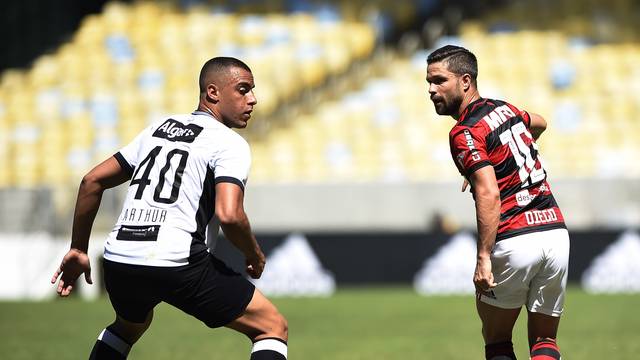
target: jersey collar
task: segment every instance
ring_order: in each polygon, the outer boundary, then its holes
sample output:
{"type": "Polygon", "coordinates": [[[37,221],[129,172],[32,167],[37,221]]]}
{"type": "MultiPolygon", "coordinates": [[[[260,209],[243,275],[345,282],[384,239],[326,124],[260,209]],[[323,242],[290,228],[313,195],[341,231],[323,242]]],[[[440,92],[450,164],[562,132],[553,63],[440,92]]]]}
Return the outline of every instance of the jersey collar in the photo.
{"type": "Polygon", "coordinates": [[[467,106],[463,111],[461,114],[458,119],[458,123],[459,123],[464,120],[464,119],[467,115],[469,112],[473,112],[474,107],[478,105],[486,100],[486,99],[481,97],[476,100],[467,105],[467,106]]]}
{"type": "Polygon", "coordinates": [[[192,115],[200,115],[207,116],[213,118],[217,120],[215,117],[208,113],[204,111],[198,110],[196,110],[192,112],[192,115]]]}

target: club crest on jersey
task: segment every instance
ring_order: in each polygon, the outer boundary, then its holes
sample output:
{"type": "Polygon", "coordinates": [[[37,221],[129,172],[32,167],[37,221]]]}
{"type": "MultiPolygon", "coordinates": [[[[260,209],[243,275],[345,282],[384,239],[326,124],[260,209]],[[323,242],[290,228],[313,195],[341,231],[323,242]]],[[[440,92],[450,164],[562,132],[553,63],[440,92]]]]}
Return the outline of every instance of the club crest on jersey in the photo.
{"type": "Polygon", "coordinates": [[[456,157],[456,159],[460,167],[464,167],[464,158],[467,152],[466,150],[462,150],[456,157]]]}
{"type": "Polygon", "coordinates": [[[177,142],[175,141],[181,142],[192,143],[204,128],[194,124],[185,125],[173,119],[167,119],[151,136],[165,139],[170,141],[177,142]]]}
{"type": "Polygon", "coordinates": [[[473,161],[478,161],[481,159],[475,146],[475,144],[471,134],[468,129],[465,129],[464,132],[467,147],[469,148],[472,158],[473,161]]]}

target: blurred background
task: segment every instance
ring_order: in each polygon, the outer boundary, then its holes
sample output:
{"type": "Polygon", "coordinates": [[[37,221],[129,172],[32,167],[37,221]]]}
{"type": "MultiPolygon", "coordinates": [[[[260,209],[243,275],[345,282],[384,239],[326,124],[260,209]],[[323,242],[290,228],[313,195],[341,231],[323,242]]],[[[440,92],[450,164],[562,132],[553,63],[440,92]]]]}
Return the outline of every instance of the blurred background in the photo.
{"type": "MultiPolygon", "coordinates": [[[[421,293],[472,293],[475,220],[472,195],[460,192],[462,180],[451,159],[447,137],[454,120],[436,115],[427,93],[426,58],[431,50],[448,43],[466,46],[479,58],[479,89],[482,96],[504,99],[520,108],[542,114],[550,125],[539,142],[550,182],[572,235],[571,282],[593,292],[640,292],[640,164],[640,4],[633,0],[497,0],[487,1],[423,0],[325,1],[305,0],[43,1],[4,1],[0,6],[0,165],[0,267],[14,275],[0,294],[5,299],[45,299],[54,295],[47,280],[68,247],[72,214],[79,180],[90,168],[116,152],[149,123],[169,114],[191,112],[197,105],[197,75],[204,61],[215,56],[236,56],[250,65],[255,76],[258,105],[248,128],[240,132],[252,145],[253,162],[245,202],[254,229],[271,260],[262,287],[276,294],[329,294],[340,285],[411,284],[421,293]]],[[[113,226],[126,186],[106,192],[93,231],[91,251],[99,259],[105,234],[113,226]]],[[[243,260],[225,241],[218,241],[216,252],[236,266],[243,260]]]]}

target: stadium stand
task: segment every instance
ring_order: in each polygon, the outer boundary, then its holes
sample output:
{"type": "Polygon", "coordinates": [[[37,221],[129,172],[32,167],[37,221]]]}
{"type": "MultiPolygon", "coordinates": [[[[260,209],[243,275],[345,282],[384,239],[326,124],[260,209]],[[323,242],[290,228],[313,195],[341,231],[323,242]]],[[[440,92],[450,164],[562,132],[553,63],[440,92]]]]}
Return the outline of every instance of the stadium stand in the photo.
{"type": "MultiPolygon", "coordinates": [[[[598,6],[587,7],[586,13],[567,22],[563,20],[578,7],[576,2],[560,1],[560,12],[550,13],[557,7],[546,2],[515,1],[515,5],[481,20],[463,22],[458,36],[440,39],[434,47],[450,42],[458,43],[473,50],[480,60],[480,92],[487,97],[506,98],[527,110],[543,114],[552,125],[540,141],[547,166],[555,178],[602,178],[619,177],[638,178],[640,167],[628,165],[639,156],[640,124],[633,116],[640,108],[638,93],[640,74],[636,65],[640,59],[640,45],[636,42],[637,27],[630,16],[631,1],[616,1],[611,9],[613,18],[622,18],[623,22],[600,25],[586,21],[588,14],[601,14],[598,6]],[[616,33],[615,42],[602,42],[611,38],[616,33]],[[545,18],[540,23],[531,19],[545,18]]],[[[382,74],[365,82],[357,89],[336,100],[325,103],[309,114],[301,117],[289,128],[274,132],[254,148],[258,159],[252,179],[259,182],[394,181],[423,181],[456,178],[456,174],[450,166],[447,138],[451,120],[437,117],[431,107],[425,83],[418,80],[424,78],[427,51],[419,51],[408,57],[395,53],[390,56],[382,74]]]]}
{"type": "Polygon", "coordinates": [[[78,178],[94,163],[109,155],[119,146],[126,143],[150,121],[164,114],[179,112],[193,108],[195,99],[194,80],[202,63],[214,54],[222,54],[244,58],[254,70],[260,101],[256,117],[269,118],[282,104],[295,98],[306,89],[319,87],[328,77],[343,73],[353,63],[371,54],[375,45],[375,31],[366,24],[330,18],[320,18],[305,14],[264,14],[212,13],[196,6],[184,13],[167,4],[141,2],[130,5],[113,2],[106,5],[102,14],[87,17],[73,39],[53,54],[40,57],[29,71],[8,70],[3,73],[0,85],[0,127],[7,141],[3,141],[0,156],[10,168],[0,178],[0,186],[34,187],[41,185],[61,185],[78,178]]]}
{"type": "MultiPolygon", "coordinates": [[[[382,45],[382,40],[414,25],[416,21],[439,5],[440,1],[273,1],[182,1],[191,6],[181,11],[174,2],[108,3],[100,14],[87,16],[71,40],[52,53],[39,57],[29,70],[5,70],[0,77],[0,159],[8,170],[0,172],[0,189],[51,187],[56,209],[68,213],[78,179],[90,167],[127,142],[149,122],[165,114],[183,112],[195,106],[194,80],[203,61],[214,55],[229,55],[244,58],[255,72],[259,104],[249,129],[254,159],[250,182],[259,185],[290,183],[303,184],[458,181],[459,176],[451,165],[447,136],[452,120],[434,114],[424,79],[428,49],[405,52],[397,46],[382,45]]],[[[552,125],[540,142],[548,169],[554,178],[640,178],[640,167],[632,165],[640,155],[640,122],[633,116],[640,108],[640,51],[637,13],[631,0],[579,2],[575,0],[512,1],[477,19],[464,19],[453,35],[428,44],[429,49],[449,41],[461,44],[476,52],[480,60],[480,89],[483,96],[505,98],[526,109],[543,114],[552,125]]]]}

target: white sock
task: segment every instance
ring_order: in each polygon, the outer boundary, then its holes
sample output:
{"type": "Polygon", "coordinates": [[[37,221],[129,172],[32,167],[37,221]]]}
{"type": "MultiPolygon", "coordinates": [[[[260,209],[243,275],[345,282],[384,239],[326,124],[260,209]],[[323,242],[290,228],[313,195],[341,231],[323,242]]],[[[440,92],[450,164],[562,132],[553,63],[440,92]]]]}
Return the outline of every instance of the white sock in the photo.
{"type": "Polygon", "coordinates": [[[259,351],[263,351],[267,350],[276,352],[282,355],[286,360],[287,356],[287,344],[283,340],[271,338],[267,338],[269,339],[264,339],[256,341],[253,345],[252,350],[252,354],[259,351]]]}
{"type": "Polygon", "coordinates": [[[98,339],[120,353],[121,354],[126,357],[132,347],[119,337],[108,330],[104,329],[98,337],[98,339]]]}

